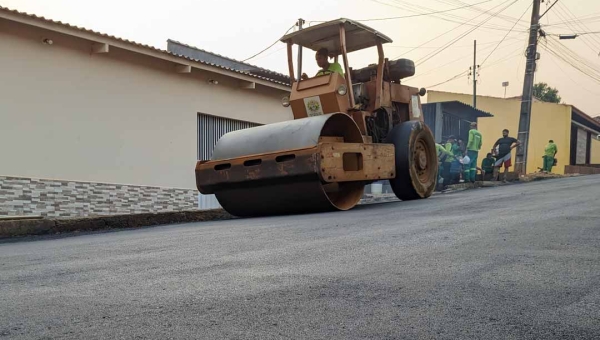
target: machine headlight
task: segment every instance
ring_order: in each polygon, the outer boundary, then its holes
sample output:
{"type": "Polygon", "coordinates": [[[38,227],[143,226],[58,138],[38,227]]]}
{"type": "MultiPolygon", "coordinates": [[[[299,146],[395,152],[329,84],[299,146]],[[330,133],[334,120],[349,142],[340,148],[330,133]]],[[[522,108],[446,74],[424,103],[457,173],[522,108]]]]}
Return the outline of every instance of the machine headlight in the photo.
{"type": "Polygon", "coordinates": [[[346,95],[347,93],[347,89],[346,85],[340,85],[337,90],[337,93],[340,95],[346,95]]]}
{"type": "Polygon", "coordinates": [[[286,96],[282,98],[282,105],[285,107],[289,107],[290,105],[289,97],[287,96],[286,96]]]}

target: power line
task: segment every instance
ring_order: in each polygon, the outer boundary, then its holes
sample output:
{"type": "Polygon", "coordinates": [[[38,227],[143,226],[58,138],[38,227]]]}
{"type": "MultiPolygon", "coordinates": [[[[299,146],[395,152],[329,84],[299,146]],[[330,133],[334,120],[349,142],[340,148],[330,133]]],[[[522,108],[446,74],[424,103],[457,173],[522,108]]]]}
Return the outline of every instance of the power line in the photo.
{"type": "MultiPolygon", "coordinates": [[[[441,37],[452,32],[453,31],[468,23],[465,22],[457,26],[450,30],[444,32],[427,41],[420,45],[404,53],[404,54],[408,54],[416,49],[421,47],[427,44],[432,41],[436,40],[441,37]]],[[[471,21],[484,14],[504,4],[509,2],[511,0],[507,0],[501,4],[495,6],[490,9],[486,12],[478,15],[472,18],[471,21]]],[[[403,55],[399,55],[399,56],[392,58],[393,59],[397,59],[403,55]]]]}
{"type": "MultiPolygon", "coordinates": [[[[487,29],[505,31],[509,28],[496,25],[492,26],[488,25],[483,26],[482,23],[478,23],[470,24],[469,22],[475,18],[470,19],[451,14],[446,14],[444,18],[436,15],[432,15],[434,18],[454,23],[458,23],[462,25],[475,26],[487,29]]],[[[418,13],[422,12],[424,10],[428,11],[432,11],[432,9],[426,7],[410,4],[403,3],[398,0],[394,0],[399,4],[403,4],[404,7],[402,7],[383,2],[379,0],[370,0],[373,2],[399,9],[413,12],[418,13]]],[[[479,15],[474,18],[486,13],[490,11],[488,10],[479,15]]],[[[493,8],[500,6],[499,4],[493,8]]]]}
{"type": "MultiPolygon", "coordinates": [[[[280,41],[280,39],[277,39],[277,40],[267,47],[259,52],[250,57],[243,60],[240,62],[245,62],[256,57],[257,56],[263,53],[272,47],[280,41]]],[[[291,30],[296,26],[294,25],[293,25],[282,35],[284,36],[291,30]]]]}
{"type": "Polygon", "coordinates": [[[286,47],[285,45],[269,53],[263,55],[254,59],[254,61],[264,58],[265,58],[274,54],[285,49],[286,47]]]}
{"type": "MultiPolygon", "coordinates": [[[[565,4],[561,3],[560,2],[560,6],[565,9],[566,12],[572,17],[579,27],[581,27],[585,30],[589,30],[587,31],[591,30],[577,18],[576,17],[565,4]]],[[[597,44],[599,44],[600,42],[598,39],[593,36],[589,38],[597,44]]],[[[599,45],[594,45],[597,46],[599,45]]]]}
{"type": "MultiPolygon", "coordinates": [[[[577,19],[581,22],[595,22],[600,20],[600,13],[593,13],[595,14],[591,14],[580,17],[577,19]]],[[[570,19],[569,21],[561,21],[553,24],[545,25],[548,26],[563,26],[571,23],[570,19]]]]}
{"type": "MultiPolygon", "coordinates": [[[[421,64],[429,60],[445,50],[447,48],[456,42],[460,40],[477,29],[479,27],[475,27],[465,32],[459,36],[448,43],[445,47],[434,53],[432,53],[425,57],[416,62],[421,64]]],[[[508,8],[518,1],[519,0],[515,0],[485,20],[489,21],[495,17],[495,16],[508,8]]]]}
{"type": "MultiPolygon", "coordinates": [[[[563,5],[559,3],[559,5],[556,9],[555,14],[563,20],[568,21],[570,20],[567,13],[565,11],[563,15],[563,11],[560,5],[563,5]]],[[[587,39],[583,38],[582,37],[582,42],[595,54],[599,53],[598,52],[598,47],[591,44],[590,43],[587,39]]],[[[570,23],[566,25],[572,30],[575,31],[579,30],[570,23]]]]}
{"type": "MultiPolygon", "coordinates": [[[[463,72],[462,72],[442,82],[429,86],[424,88],[428,89],[442,85],[460,78],[462,76],[466,75],[470,72],[468,70],[463,72]]],[[[517,54],[512,54],[506,57],[496,61],[488,66],[489,69],[493,66],[501,64],[501,63],[511,59],[520,55],[521,55],[521,51],[517,54]]],[[[520,47],[519,50],[521,49],[520,47]]]]}
{"type": "Polygon", "coordinates": [[[427,89],[433,88],[438,86],[449,82],[459,78],[462,76],[466,75],[469,71],[464,71],[442,82],[430,86],[424,87],[427,89]]]}
{"type": "Polygon", "coordinates": [[[600,34],[600,31],[595,31],[591,32],[580,32],[564,34],[551,33],[547,34],[553,36],[570,35],[576,35],[578,36],[592,34],[600,34]]]}
{"type": "MultiPolygon", "coordinates": [[[[429,12],[430,13],[424,13],[411,15],[391,17],[381,18],[360,19],[355,21],[363,22],[374,21],[392,20],[395,19],[400,19],[416,17],[431,15],[436,14],[449,12],[458,10],[478,5],[479,4],[486,3],[491,1],[493,0],[487,0],[473,4],[455,8],[445,10],[429,12]]],[[[321,22],[319,21],[311,21],[314,22],[321,22]]]]}
{"type": "MultiPolygon", "coordinates": [[[[412,77],[410,77],[411,81],[417,78],[431,73],[446,66],[456,62],[459,61],[464,60],[465,57],[470,56],[472,52],[467,53],[469,54],[462,55],[458,58],[441,65],[418,74],[412,77]]],[[[517,41],[516,43],[512,43],[505,46],[506,47],[511,46],[517,43],[521,43],[521,41],[517,41]]],[[[491,48],[491,46],[480,50],[484,51],[490,48],[491,48]]],[[[516,50],[521,50],[522,48],[520,47],[516,50]]],[[[511,52],[511,54],[517,51],[515,50],[511,52]]],[[[405,78],[405,79],[409,79],[409,78],[405,78]]]]}
{"type": "Polygon", "coordinates": [[[595,66],[594,63],[587,60],[563,44],[559,41],[555,39],[551,39],[546,43],[550,43],[551,47],[555,48],[560,52],[571,58],[575,61],[588,68],[594,70],[600,74],[600,68],[596,68],[599,66],[595,66]]]}
{"type": "MultiPolygon", "coordinates": [[[[403,48],[424,49],[438,49],[443,47],[441,46],[435,46],[437,47],[427,46],[422,47],[416,46],[410,46],[390,45],[385,45],[386,47],[399,48],[403,48]]],[[[478,47],[480,45],[488,45],[497,43],[501,40],[497,40],[495,41],[488,42],[482,43],[478,43],[478,47]]],[[[452,48],[457,48],[472,47],[472,43],[468,45],[453,45],[452,48]]],[[[508,40],[518,40],[522,39],[520,38],[514,37],[516,38],[505,39],[508,40]]]]}
{"type": "MultiPolygon", "coordinates": [[[[567,78],[571,80],[571,82],[580,88],[581,88],[586,91],[597,96],[600,96],[600,93],[597,93],[590,90],[584,87],[582,87],[580,83],[575,81],[560,65],[559,63],[554,60],[554,58],[550,58],[550,59],[561,71],[561,72],[567,76],[567,78]]],[[[547,50],[545,46],[543,48],[547,50]]]]}
{"type": "MultiPolygon", "coordinates": [[[[458,0],[433,0],[435,1],[447,4],[456,5],[462,5],[467,4],[466,2],[458,0]]],[[[498,19],[501,19],[506,21],[512,23],[516,20],[518,20],[516,18],[508,15],[502,14],[497,16],[498,19]]],[[[478,7],[473,6],[473,7],[468,9],[468,10],[475,11],[480,13],[484,11],[485,10],[478,7]]],[[[528,27],[529,26],[529,22],[524,20],[520,20],[520,21],[524,27],[528,27]]]]}
{"type": "Polygon", "coordinates": [[[600,84],[600,69],[596,68],[595,66],[591,65],[574,52],[559,42],[554,40],[550,39],[544,47],[548,52],[569,65],[579,71],[586,76],[592,79],[600,84]]]}
{"type": "MultiPolygon", "coordinates": [[[[434,85],[425,87],[427,89],[439,86],[447,83],[457,79],[464,75],[465,75],[470,72],[468,71],[464,71],[440,83],[438,83],[434,85]]],[[[501,63],[521,55],[522,53],[520,52],[516,54],[511,53],[511,55],[496,61],[488,66],[489,69],[493,66],[501,64],[501,63]]],[[[521,50],[521,48],[518,49],[521,50]]]]}
{"type": "Polygon", "coordinates": [[[483,61],[480,65],[482,66],[487,60],[496,50],[502,43],[504,40],[512,30],[525,14],[529,9],[532,5],[532,2],[517,20],[511,29],[503,38],[498,44],[483,61]]]}
{"type": "Polygon", "coordinates": [[[488,65],[487,68],[490,68],[495,65],[499,64],[503,62],[511,59],[518,56],[521,56],[523,53],[524,48],[522,47],[517,48],[519,49],[514,50],[506,56],[505,57],[495,61],[491,64],[488,65]],[[518,51],[517,55],[513,53],[516,52],[518,51]]]}

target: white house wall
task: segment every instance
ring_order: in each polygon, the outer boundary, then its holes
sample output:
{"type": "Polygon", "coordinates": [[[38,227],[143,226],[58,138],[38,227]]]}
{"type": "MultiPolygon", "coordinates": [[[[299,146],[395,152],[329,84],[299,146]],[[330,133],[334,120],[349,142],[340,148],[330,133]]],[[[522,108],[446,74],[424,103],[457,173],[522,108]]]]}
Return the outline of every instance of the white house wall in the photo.
{"type": "Polygon", "coordinates": [[[255,90],[242,89],[237,80],[192,69],[192,73],[176,73],[172,63],[138,55],[111,47],[107,54],[92,54],[89,42],[0,19],[0,63],[2,70],[0,113],[2,156],[0,163],[0,175],[9,176],[191,189],[195,188],[194,167],[197,156],[197,114],[202,113],[226,117],[263,124],[292,119],[291,111],[281,106],[281,98],[286,92],[257,85],[255,90]],[[53,45],[42,44],[44,38],[53,39],[53,45]],[[208,84],[209,79],[218,80],[218,85],[208,84]]]}

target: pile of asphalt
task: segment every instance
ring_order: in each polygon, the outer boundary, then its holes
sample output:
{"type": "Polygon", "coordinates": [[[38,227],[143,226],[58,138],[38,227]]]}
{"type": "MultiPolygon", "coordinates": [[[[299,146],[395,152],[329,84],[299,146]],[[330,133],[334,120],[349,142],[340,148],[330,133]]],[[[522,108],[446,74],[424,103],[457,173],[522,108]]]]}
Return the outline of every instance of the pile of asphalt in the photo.
{"type": "Polygon", "coordinates": [[[114,215],[74,218],[42,218],[32,219],[22,218],[10,219],[4,218],[0,220],[0,239],[26,236],[56,234],[89,231],[93,231],[115,229],[127,229],[170,224],[231,219],[235,217],[220,209],[214,210],[193,210],[172,212],[150,213],[119,215],[114,215]]]}

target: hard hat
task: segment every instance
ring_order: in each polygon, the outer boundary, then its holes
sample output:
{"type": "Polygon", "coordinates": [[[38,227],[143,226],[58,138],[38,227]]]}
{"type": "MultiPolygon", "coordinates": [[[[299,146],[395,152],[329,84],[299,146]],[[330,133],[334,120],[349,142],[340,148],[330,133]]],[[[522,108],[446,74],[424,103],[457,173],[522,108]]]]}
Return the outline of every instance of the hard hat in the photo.
{"type": "Polygon", "coordinates": [[[471,164],[469,163],[471,162],[469,157],[467,156],[466,156],[462,158],[461,163],[465,165],[471,164]]]}

